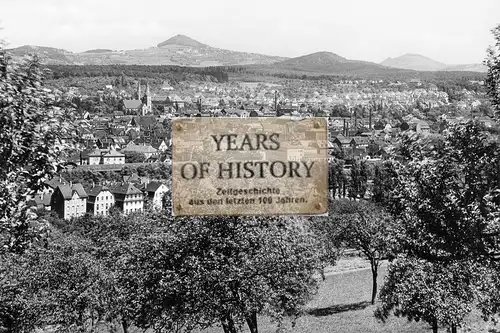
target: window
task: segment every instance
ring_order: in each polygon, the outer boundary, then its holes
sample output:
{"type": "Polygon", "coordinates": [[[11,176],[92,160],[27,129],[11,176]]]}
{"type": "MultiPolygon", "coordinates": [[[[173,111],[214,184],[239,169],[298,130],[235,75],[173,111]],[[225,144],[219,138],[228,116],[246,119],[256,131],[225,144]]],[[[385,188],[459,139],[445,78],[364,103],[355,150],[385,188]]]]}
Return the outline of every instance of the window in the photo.
{"type": "Polygon", "coordinates": [[[99,204],[96,205],[97,210],[99,210],[99,204]]]}

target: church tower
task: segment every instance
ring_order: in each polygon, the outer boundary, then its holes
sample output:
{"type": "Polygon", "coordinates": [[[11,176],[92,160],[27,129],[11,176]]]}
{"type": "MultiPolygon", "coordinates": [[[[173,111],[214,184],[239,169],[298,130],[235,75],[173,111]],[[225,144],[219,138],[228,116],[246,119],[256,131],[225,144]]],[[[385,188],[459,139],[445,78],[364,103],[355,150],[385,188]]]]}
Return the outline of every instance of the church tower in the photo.
{"type": "Polygon", "coordinates": [[[147,83],[146,88],[146,99],[147,111],[148,113],[152,113],[152,100],[150,92],[149,83],[147,83]]]}
{"type": "Polygon", "coordinates": [[[137,91],[136,95],[137,94],[136,98],[137,100],[141,100],[141,91],[140,80],[138,80],[137,83],[137,91]]]}

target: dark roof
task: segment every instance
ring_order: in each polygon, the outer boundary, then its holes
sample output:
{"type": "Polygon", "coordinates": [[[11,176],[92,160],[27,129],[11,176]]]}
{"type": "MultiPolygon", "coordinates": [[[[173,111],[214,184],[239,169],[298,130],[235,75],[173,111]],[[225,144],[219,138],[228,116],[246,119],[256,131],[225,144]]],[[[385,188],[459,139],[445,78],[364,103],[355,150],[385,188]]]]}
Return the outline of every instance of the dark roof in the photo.
{"type": "Polygon", "coordinates": [[[102,154],[101,151],[102,150],[96,149],[95,150],[89,153],[88,156],[89,157],[101,157],[102,154]]]}
{"type": "Polygon", "coordinates": [[[90,187],[86,187],[85,190],[88,195],[89,196],[93,196],[93,197],[97,196],[100,192],[105,191],[109,191],[109,189],[107,186],[99,185],[95,185],[97,186],[90,187]]]}
{"type": "Polygon", "coordinates": [[[352,140],[352,138],[349,138],[342,135],[340,135],[334,138],[336,139],[342,144],[350,144],[352,140]]]}
{"type": "Polygon", "coordinates": [[[163,183],[155,181],[154,181],[147,184],[146,189],[147,192],[156,192],[156,191],[163,183]]]}
{"type": "Polygon", "coordinates": [[[138,194],[143,193],[138,189],[132,184],[130,183],[121,183],[111,188],[110,191],[115,194],[138,194]]]}
{"type": "Polygon", "coordinates": [[[104,157],[124,157],[125,155],[121,153],[116,151],[117,150],[110,150],[109,152],[104,155],[104,157]]]}
{"type": "Polygon", "coordinates": [[[125,182],[129,182],[136,181],[140,180],[140,178],[137,173],[134,172],[132,175],[128,176],[123,176],[123,181],[125,182]]]}
{"type": "Polygon", "coordinates": [[[142,127],[148,127],[153,125],[157,123],[157,119],[153,116],[136,116],[138,117],[134,117],[133,119],[135,123],[136,124],[142,127]]]}
{"type": "Polygon", "coordinates": [[[53,189],[57,188],[57,186],[62,185],[63,185],[68,182],[63,178],[59,176],[55,176],[55,177],[49,180],[47,180],[43,183],[53,189]]]}
{"type": "Polygon", "coordinates": [[[142,101],[140,100],[125,100],[123,101],[125,109],[137,109],[141,108],[142,104],[142,101]]]}
{"type": "Polygon", "coordinates": [[[73,186],[67,185],[62,185],[58,186],[62,194],[64,199],[67,200],[71,199],[75,191],[79,196],[81,198],[87,198],[88,196],[83,187],[82,184],[78,183],[76,184],[71,185],[73,186]]]}

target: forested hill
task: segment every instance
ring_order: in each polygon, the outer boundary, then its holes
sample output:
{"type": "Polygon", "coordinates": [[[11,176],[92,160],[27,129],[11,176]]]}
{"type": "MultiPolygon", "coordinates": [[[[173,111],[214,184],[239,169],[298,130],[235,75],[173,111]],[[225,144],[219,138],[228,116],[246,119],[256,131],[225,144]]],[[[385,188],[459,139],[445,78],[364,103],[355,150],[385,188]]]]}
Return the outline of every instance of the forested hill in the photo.
{"type": "Polygon", "coordinates": [[[223,68],[215,67],[205,67],[201,68],[161,65],[157,66],[139,65],[49,65],[45,67],[51,70],[51,78],[55,79],[71,77],[103,77],[101,76],[116,77],[123,74],[128,77],[143,78],[152,78],[178,81],[191,80],[205,81],[224,82],[228,82],[228,74],[223,68]]]}

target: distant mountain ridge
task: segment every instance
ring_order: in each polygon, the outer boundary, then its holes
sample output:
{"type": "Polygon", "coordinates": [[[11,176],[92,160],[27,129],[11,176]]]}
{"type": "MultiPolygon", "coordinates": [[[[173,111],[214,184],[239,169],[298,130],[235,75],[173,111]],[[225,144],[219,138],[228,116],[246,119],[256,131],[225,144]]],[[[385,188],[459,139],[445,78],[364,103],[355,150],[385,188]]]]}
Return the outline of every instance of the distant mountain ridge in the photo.
{"type": "Polygon", "coordinates": [[[387,73],[412,72],[384,66],[375,63],[364,61],[347,59],[331,52],[322,51],[286,60],[277,63],[265,66],[269,69],[295,71],[307,72],[319,74],[342,75],[360,75],[358,76],[387,73]]]}
{"type": "Polygon", "coordinates": [[[269,64],[288,59],[283,57],[263,55],[255,53],[239,52],[211,47],[184,35],[176,35],[152,47],[144,49],[125,50],[93,49],[78,53],[60,49],[40,46],[26,45],[8,50],[16,56],[22,56],[28,53],[35,53],[39,55],[44,63],[52,65],[115,65],[119,64],[128,65],[173,65],[191,67],[230,66],[237,66],[253,64],[269,64]]]}
{"type": "Polygon", "coordinates": [[[267,70],[288,70],[320,73],[347,74],[361,75],[375,73],[385,73],[407,71],[467,71],[486,72],[486,67],[480,64],[454,65],[447,65],[421,55],[409,53],[395,58],[389,58],[378,64],[359,60],[350,60],[331,52],[322,51],[294,58],[290,58],[243,52],[239,52],[212,47],[187,36],[179,34],[148,48],[129,50],[93,49],[78,53],[62,49],[41,46],[27,45],[9,50],[16,56],[22,56],[27,53],[37,53],[46,64],[57,65],[171,65],[191,67],[228,66],[262,66],[267,70]]]}
{"type": "Polygon", "coordinates": [[[394,58],[389,58],[381,62],[380,64],[385,66],[404,69],[423,71],[469,71],[486,72],[487,70],[485,66],[481,64],[450,65],[445,64],[419,54],[408,53],[401,56],[394,58]]]}

